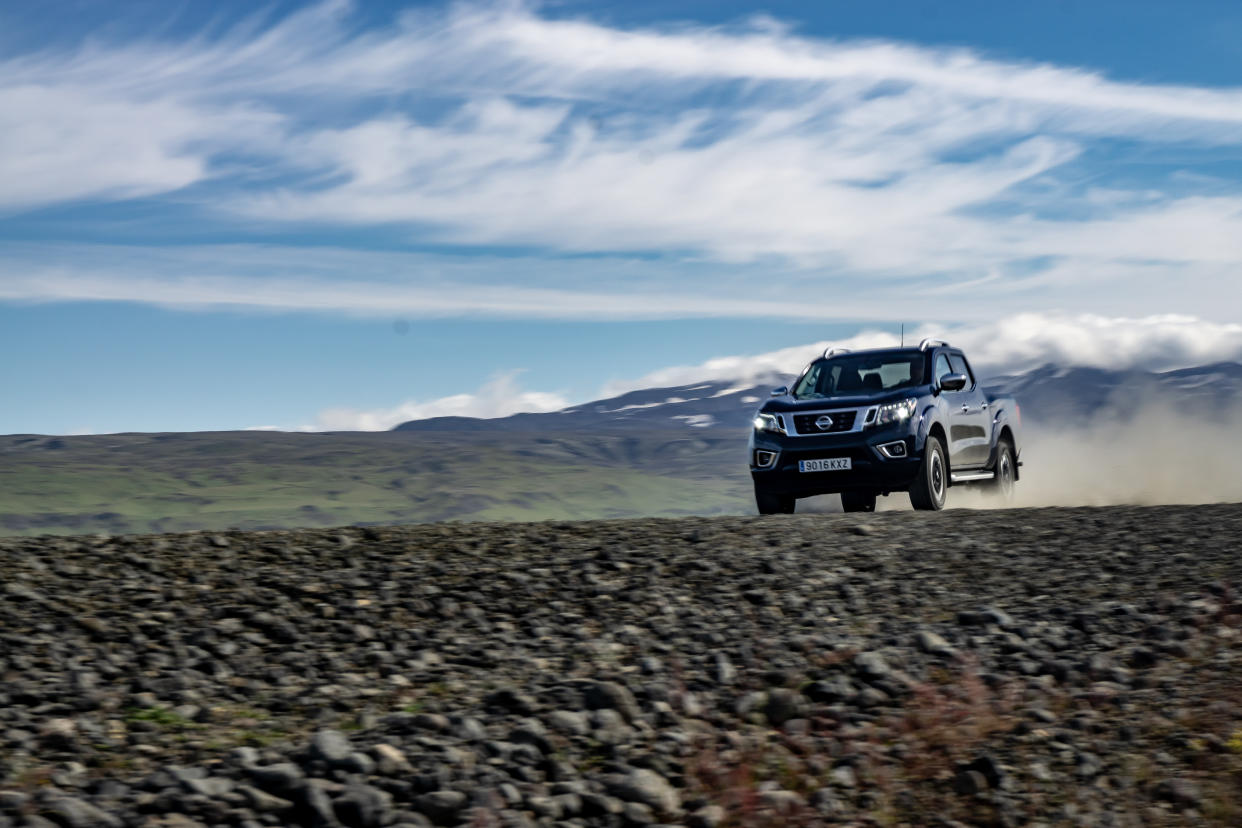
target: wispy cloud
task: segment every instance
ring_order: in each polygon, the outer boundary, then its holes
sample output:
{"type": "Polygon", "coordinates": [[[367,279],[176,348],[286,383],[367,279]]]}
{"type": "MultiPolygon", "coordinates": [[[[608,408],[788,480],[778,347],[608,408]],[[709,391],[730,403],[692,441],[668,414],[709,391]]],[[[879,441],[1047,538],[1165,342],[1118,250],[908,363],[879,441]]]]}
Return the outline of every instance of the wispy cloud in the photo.
{"type": "Polygon", "coordinates": [[[167,196],[232,229],[239,217],[262,228],[383,227],[410,244],[450,245],[465,251],[512,244],[555,265],[529,267],[519,284],[502,261],[482,281],[430,285],[425,273],[347,289],[354,264],[270,273],[224,270],[173,275],[75,264],[57,272],[0,271],[0,297],[29,299],[132,299],[190,306],[241,305],[364,312],[566,314],[597,306],[626,316],[625,296],[637,296],[633,316],[654,305],[642,284],[668,280],[687,288],[664,303],[677,312],[725,315],[806,298],[810,287],[842,316],[877,317],[877,298],[890,315],[951,312],[950,292],[968,288],[983,312],[1076,307],[1137,316],[1168,308],[1211,317],[1242,256],[1242,186],[1197,168],[1195,152],[1242,148],[1242,91],[1120,82],[1078,68],[994,60],[972,52],[888,42],[843,42],[804,37],[768,19],[731,27],[617,28],[586,19],[561,19],[525,4],[465,5],[403,13],[384,26],[363,27],[346,2],[332,0],[272,21],[259,17],[214,35],[110,41],[100,37],[70,51],[48,49],[0,58],[0,209],[10,214],[61,202],[167,196]],[[1138,182],[1117,173],[1096,146],[1109,140],[1113,157],[1140,146],[1149,172],[1138,182]],[[582,254],[642,255],[627,268],[559,263],[558,256],[582,254]],[[717,280],[702,263],[740,266],[717,280]],[[554,284],[538,274],[543,269],[576,274],[554,284]],[[774,274],[758,292],[754,276],[774,274]]]}

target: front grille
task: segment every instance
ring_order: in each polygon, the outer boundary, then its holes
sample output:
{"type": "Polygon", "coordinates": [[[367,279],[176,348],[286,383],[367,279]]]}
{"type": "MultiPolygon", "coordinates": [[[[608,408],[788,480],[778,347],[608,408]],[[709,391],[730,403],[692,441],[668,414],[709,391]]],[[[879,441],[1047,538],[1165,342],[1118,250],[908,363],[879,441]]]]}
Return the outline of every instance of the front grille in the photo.
{"type": "Polygon", "coordinates": [[[832,412],[822,412],[794,415],[794,422],[797,433],[802,435],[847,432],[852,430],[858,411],[850,410],[832,412]],[[816,421],[825,416],[831,417],[832,423],[825,428],[821,428],[816,421]]]}

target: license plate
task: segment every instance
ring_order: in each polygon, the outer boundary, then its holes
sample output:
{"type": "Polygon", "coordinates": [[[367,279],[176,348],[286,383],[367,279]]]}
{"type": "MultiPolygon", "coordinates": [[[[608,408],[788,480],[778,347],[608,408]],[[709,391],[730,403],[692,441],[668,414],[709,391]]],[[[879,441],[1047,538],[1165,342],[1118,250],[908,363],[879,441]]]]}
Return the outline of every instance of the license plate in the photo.
{"type": "Polygon", "coordinates": [[[800,472],[845,471],[851,469],[851,458],[845,457],[843,458],[837,458],[806,460],[799,461],[799,468],[800,472]]]}

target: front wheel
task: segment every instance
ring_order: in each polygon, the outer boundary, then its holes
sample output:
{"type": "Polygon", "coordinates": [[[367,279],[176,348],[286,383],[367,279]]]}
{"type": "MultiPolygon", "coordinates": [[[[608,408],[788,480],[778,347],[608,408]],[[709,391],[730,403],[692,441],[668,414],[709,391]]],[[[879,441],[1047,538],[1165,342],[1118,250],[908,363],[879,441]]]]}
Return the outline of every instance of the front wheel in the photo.
{"type": "Polygon", "coordinates": [[[909,492],[912,505],[916,510],[943,510],[947,497],[948,474],[944,448],[939,438],[929,436],[925,444],[923,460],[916,479],[909,492]]]}
{"type": "Polygon", "coordinates": [[[755,494],[757,508],[760,515],[783,514],[792,514],[795,510],[795,498],[790,495],[782,495],[756,490],[755,494]]]}
{"type": "Polygon", "coordinates": [[[875,493],[857,492],[847,492],[840,493],[840,498],[843,511],[847,513],[858,512],[875,512],[877,497],[875,493]]]}

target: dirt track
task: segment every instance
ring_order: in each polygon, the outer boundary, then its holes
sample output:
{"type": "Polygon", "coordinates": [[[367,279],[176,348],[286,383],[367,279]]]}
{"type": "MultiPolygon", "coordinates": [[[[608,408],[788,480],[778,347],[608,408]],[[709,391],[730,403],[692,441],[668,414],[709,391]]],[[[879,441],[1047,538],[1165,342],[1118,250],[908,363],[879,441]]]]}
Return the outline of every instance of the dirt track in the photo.
{"type": "Polygon", "coordinates": [[[1242,506],[944,512],[496,525],[436,525],[366,529],[0,541],[0,825],[349,825],[940,824],[1238,824],[1242,819],[1242,688],[1239,684],[1242,506]]]}

